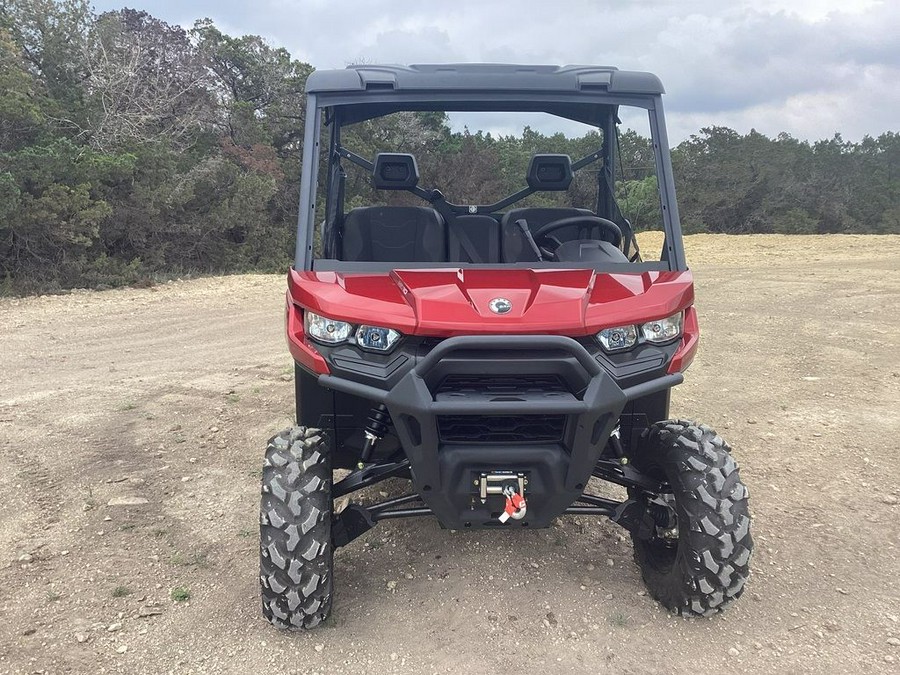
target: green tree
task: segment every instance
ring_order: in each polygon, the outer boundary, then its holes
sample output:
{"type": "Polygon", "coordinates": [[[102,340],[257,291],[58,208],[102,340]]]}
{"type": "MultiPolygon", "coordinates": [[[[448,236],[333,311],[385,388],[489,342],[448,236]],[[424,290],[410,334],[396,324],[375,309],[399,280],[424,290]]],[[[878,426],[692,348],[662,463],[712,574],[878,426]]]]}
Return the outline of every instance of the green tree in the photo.
{"type": "Polygon", "coordinates": [[[656,176],[651,175],[641,180],[630,180],[622,181],[617,184],[616,199],[622,213],[629,221],[636,232],[649,229],[661,229],[662,219],[661,220],[659,194],[656,176]]]}
{"type": "Polygon", "coordinates": [[[44,127],[44,116],[38,102],[40,98],[39,85],[28,68],[19,45],[14,41],[9,29],[0,28],[0,89],[3,93],[0,97],[0,151],[11,151],[35,142],[44,127]]]}
{"type": "Polygon", "coordinates": [[[0,25],[10,32],[30,72],[40,83],[46,98],[42,105],[44,117],[62,131],[75,137],[87,129],[86,109],[83,83],[86,77],[85,55],[94,18],[87,0],[7,0],[0,8],[0,25]]]}

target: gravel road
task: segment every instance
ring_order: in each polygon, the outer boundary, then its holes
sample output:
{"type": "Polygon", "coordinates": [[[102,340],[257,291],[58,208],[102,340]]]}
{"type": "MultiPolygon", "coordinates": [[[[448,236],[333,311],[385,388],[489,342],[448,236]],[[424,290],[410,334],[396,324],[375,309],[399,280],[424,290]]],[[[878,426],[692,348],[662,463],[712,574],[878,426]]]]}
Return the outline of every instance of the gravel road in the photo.
{"type": "Polygon", "coordinates": [[[253,275],[180,281],[149,288],[0,300],[0,673],[687,673],[900,673],[900,456],[900,237],[856,236],[791,237],[694,235],[685,241],[696,278],[702,337],[700,355],[673,397],[673,413],[712,424],[733,446],[751,495],[756,550],[746,594],[723,614],[704,621],[671,617],[646,595],[623,531],[604,521],[566,517],[546,531],[444,532],[431,520],[391,521],[337,553],[335,614],[326,627],[301,635],[277,632],[260,619],[257,577],[257,510],[262,451],[267,437],[290,423],[292,404],[291,365],[282,334],[284,277],[253,275]]]}

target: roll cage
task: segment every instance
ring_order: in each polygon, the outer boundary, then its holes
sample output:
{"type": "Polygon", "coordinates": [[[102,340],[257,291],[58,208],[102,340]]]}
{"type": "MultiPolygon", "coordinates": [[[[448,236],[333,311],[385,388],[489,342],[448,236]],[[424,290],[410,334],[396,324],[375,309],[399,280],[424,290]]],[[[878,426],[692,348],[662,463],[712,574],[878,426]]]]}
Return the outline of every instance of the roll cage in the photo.
{"type": "MultiPolygon", "coordinates": [[[[624,254],[640,269],[687,270],[661,99],[662,87],[654,76],[609,68],[521,66],[492,66],[486,63],[449,66],[362,66],[340,71],[316,71],[307,82],[307,108],[294,269],[313,270],[317,202],[325,208],[321,236],[323,267],[336,269],[337,234],[344,214],[344,160],[372,172],[374,162],[347,149],[341,142],[341,130],[345,126],[401,112],[541,112],[596,126],[602,133],[602,146],[571,164],[574,171],[599,162],[595,214],[616,223],[623,232],[624,254]],[[621,105],[647,109],[654,152],[665,241],[659,264],[641,263],[633,230],[615,202],[614,191],[616,173],[618,109],[621,105]],[[328,131],[324,200],[316,200],[323,125],[328,131]]],[[[490,204],[458,204],[449,202],[439,190],[414,186],[405,189],[434,207],[443,217],[466,214],[494,215],[538,190],[528,185],[490,204]]],[[[447,266],[431,263],[416,266],[447,266]]]]}

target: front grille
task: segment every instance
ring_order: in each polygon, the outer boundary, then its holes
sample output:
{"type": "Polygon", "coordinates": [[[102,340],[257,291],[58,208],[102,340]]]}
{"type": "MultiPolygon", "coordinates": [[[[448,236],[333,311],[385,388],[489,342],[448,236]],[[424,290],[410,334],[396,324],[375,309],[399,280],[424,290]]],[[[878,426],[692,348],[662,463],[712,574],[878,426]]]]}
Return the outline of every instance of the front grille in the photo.
{"type": "Polygon", "coordinates": [[[464,443],[509,444],[535,442],[561,442],[564,434],[566,419],[565,415],[442,415],[437,417],[440,439],[446,443],[464,443]]]}
{"type": "Polygon", "coordinates": [[[557,375],[470,375],[449,375],[443,379],[434,394],[439,394],[455,392],[474,394],[512,395],[534,393],[568,393],[569,390],[564,381],[557,375]]]}

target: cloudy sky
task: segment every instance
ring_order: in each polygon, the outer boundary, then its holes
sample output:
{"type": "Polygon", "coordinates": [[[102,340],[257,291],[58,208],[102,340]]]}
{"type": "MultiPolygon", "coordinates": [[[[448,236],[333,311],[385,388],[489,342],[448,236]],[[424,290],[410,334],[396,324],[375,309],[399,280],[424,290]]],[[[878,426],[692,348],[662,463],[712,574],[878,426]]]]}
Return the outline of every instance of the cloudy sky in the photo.
{"type": "MultiPolygon", "coordinates": [[[[196,18],[210,17],[229,34],[258,34],[318,68],[344,67],[347,63],[494,62],[614,65],[624,69],[647,70],[660,75],[669,93],[666,99],[671,141],[678,142],[708,124],[726,125],[745,133],[753,128],[771,135],[784,131],[805,139],[829,138],[838,131],[851,140],[900,128],[900,0],[579,0],[277,0],[128,0],[126,5],[145,10],[166,21],[189,27],[196,18]]],[[[123,0],[95,0],[96,11],[122,8],[123,0]]]]}

